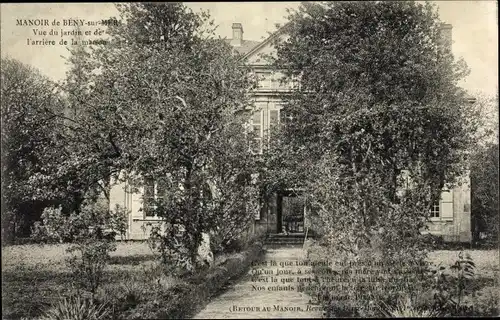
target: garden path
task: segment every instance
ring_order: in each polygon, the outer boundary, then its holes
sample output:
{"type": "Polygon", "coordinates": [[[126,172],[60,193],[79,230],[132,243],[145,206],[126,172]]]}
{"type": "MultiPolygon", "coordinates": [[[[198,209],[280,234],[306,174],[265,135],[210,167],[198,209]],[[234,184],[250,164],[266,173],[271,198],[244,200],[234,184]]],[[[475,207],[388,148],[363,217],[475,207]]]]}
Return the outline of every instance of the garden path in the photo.
{"type": "Polygon", "coordinates": [[[265,265],[261,264],[250,268],[249,272],[239,279],[236,283],[230,284],[226,291],[214,299],[200,312],[193,319],[208,319],[212,318],[237,319],[272,318],[323,318],[323,313],[320,307],[310,303],[310,298],[305,292],[297,292],[298,278],[310,278],[310,274],[304,274],[309,267],[298,267],[294,261],[305,260],[305,251],[301,248],[289,248],[268,249],[264,258],[265,265]],[[282,287],[294,287],[293,291],[275,290],[277,286],[282,287]],[[277,269],[292,273],[277,275],[277,269]],[[277,282],[271,282],[270,271],[277,282]],[[256,277],[263,282],[258,282],[255,275],[259,271],[263,272],[256,277]],[[281,266],[286,262],[292,262],[291,266],[281,266]],[[301,275],[296,275],[299,269],[303,271],[301,275]],[[277,265],[271,265],[270,261],[275,261],[277,265]],[[259,286],[264,290],[254,290],[259,286]],[[287,278],[292,282],[284,282],[287,278]]]}

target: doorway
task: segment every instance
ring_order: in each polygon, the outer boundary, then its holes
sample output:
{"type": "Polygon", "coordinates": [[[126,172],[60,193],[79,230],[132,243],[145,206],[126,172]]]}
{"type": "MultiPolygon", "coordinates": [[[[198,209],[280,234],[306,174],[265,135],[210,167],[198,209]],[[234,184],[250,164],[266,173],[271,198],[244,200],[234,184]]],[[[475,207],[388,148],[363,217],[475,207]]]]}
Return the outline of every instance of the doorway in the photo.
{"type": "Polygon", "coordinates": [[[278,195],[277,200],[277,233],[304,233],[304,224],[305,200],[305,196],[296,192],[287,191],[282,193],[278,195]]]}

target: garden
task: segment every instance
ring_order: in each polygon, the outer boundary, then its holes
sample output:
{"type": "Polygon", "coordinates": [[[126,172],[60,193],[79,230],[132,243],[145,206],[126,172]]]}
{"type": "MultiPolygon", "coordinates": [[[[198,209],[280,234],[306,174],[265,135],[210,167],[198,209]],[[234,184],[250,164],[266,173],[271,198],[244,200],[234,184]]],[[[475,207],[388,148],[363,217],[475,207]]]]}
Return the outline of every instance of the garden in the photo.
{"type": "MultiPolygon", "coordinates": [[[[497,316],[499,312],[498,278],[500,274],[500,266],[496,250],[466,250],[436,250],[429,252],[428,259],[426,284],[411,282],[413,289],[401,292],[394,288],[381,290],[370,296],[366,291],[358,295],[356,299],[341,299],[356,289],[354,284],[360,275],[351,275],[342,282],[346,285],[340,288],[344,290],[331,290],[325,276],[327,267],[321,266],[315,267],[313,271],[315,275],[315,286],[309,291],[315,302],[325,307],[327,317],[445,317],[468,316],[497,316]]],[[[323,260],[327,251],[325,246],[315,243],[310,246],[308,254],[311,261],[323,260]]],[[[395,281],[390,277],[385,277],[374,285],[383,286],[389,281],[395,281]]],[[[422,271],[417,266],[405,272],[407,276],[422,271]]],[[[332,268],[342,275],[342,268],[332,268]]],[[[361,269],[358,264],[357,268],[350,268],[355,271],[361,269]]],[[[390,268],[381,263],[379,267],[390,268]]],[[[373,275],[374,268],[370,265],[370,270],[373,275]]]]}
{"type": "MultiPolygon", "coordinates": [[[[116,250],[111,253],[100,273],[96,268],[86,275],[77,274],[67,263],[69,244],[29,244],[9,246],[2,249],[2,311],[4,319],[42,318],[47,319],[137,319],[156,318],[173,319],[190,317],[203,308],[210,298],[221,291],[230,279],[236,279],[246,271],[253,261],[261,258],[263,254],[261,238],[255,237],[235,248],[233,252],[217,254],[212,265],[195,274],[181,277],[169,271],[160,263],[157,255],[146,241],[120,242],[116,245],[116,250]],[[84,286],[92,283],[96,286],[93,295],[84,286]],[[101,277],[96,283],[96,275],[101,277]]],[[[95,266],[100,263],[96,261],[95,266]]]]}
{"type": "Polygon", "coordinates": [[[2,57],[2,305],[4,318],[97,319],[185,318],[191,316],[263,254],[263,234],[248,233],[268,198],[287,189],[301,189],[306,196],[309,215],[317,241],[308,245],[308,256],[314,261],[332,261],[331,267],[314,266],[315,284],[310,293],[331,317],[466,316],[498,315],[499,254],[490,248],[498,245],[498,137],[493,130],[480,130],[484,124],[482,107],[498,102],[480,97],[471,105],[468,92],[458,85],[470,72],[465,62],[454,57],[441,32],[442,24],[435,6],[429,3],[380,1],[376,2],[305,2],[289,14],[285,39],[276,39],[274,56],[262,56],[273,70],[283,73],[284,81],[299,81],[300,85],[280,96],[280,120],[269,132],[256,135],[248,121],[256,111],[252,95],[259,79],[227,42],[216,36],[215,25],[207,11],[196,13],[181,3],[140,3],[116,4],[121,20],[106,27],[110,39],[106,47],[75,45],[69,49],[67,78],[57,83],[15,59],[2,57]],[[444,187],[462,186],[471,175],[471,201],[462,207],[472,214],[474,245],[481,248],[481,235],[487,234],[488,249],[443,250],[439,240],[422,234],[444,187]],[[117,242],[127,229],[131,208],[110,207],[113,185],[125,184],[131,193],[141,194],[141,209],[133,214],[160,218],[145,242],[117,242]],[[213,255],[199,254],[204,245],[213,255]],[[257,140],[262,148],[256,152],[252,147],[257,140]]]}

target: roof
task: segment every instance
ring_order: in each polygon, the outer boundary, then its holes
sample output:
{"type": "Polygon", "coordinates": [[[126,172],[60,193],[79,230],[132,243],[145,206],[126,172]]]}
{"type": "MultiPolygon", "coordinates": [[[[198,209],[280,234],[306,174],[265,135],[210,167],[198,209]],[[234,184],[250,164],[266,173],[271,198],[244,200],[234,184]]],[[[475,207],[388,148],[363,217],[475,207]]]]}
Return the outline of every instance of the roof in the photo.
{"type": "MultiPolygon", "coordinates": [[[[240,46],[233,46],[233,49],[237,51],[239,53],[243,55],[245,55],[249,52],[255,47],[261,43],[262,42],[257,41],[247,40],[242,40],[242,45],[240,46]]],[[[225,40],[229,45],[232,39],[225,39],[225,40]]]]}
{"type": "Polygon", "coordinates": [[[287,22],[287,23],[279,28],[274,32],[267,38],[264,41],[260,42],[245,53],[244,54],[244,58],[247,58],[255,52],[269,43],[275,39],[280,35],[287,31],[288,27],[289,29],[290,22],[287,22]]]}

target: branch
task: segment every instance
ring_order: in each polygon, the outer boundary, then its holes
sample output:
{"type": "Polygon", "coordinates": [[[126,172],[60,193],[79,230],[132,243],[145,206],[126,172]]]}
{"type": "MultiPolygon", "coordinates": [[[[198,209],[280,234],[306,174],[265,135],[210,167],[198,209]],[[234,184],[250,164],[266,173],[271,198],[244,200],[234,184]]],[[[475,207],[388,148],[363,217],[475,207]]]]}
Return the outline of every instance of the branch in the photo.
{"type": "Polygon", "coordinates": [[[111,133],[109,133],[108,136],[108,140],[116,153],[117,154],[113,157],[119,157],[121,156],[121,152],[120,148],[116,145],[114,141],[111,133]]]}
{"type": "Polygon", "coordinates": [[[366,163],[366,161],[371,150],[372,143],[370,140],[369,144],[368,149],[364,158],[363,157],[362,163],[366,163]]]}

